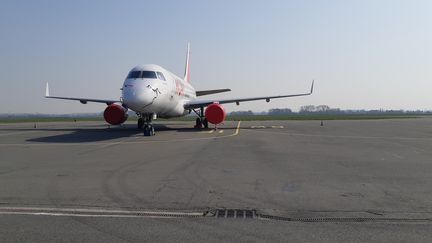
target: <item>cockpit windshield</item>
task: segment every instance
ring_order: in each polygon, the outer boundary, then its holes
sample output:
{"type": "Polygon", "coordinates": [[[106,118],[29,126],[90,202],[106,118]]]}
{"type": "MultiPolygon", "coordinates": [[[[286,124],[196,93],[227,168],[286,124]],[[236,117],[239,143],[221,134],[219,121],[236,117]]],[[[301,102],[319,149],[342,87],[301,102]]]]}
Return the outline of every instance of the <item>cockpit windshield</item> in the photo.
{"type": "Polygon", "coordinates": [[[157,79],[156,73],[152,71],[132,71],[128,74],[127,79],[142,79],[146,78],[151,79],[157,79]]]}

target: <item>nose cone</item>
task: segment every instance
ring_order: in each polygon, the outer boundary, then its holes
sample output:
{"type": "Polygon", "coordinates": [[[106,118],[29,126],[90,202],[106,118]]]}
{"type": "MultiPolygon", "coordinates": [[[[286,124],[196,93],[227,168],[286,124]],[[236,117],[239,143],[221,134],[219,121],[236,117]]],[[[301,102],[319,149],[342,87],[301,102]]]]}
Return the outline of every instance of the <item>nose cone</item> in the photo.
{"type": "Polygon", "coordinates": [[[125,87],[123,90],[123,103],[127,105],[127,107],[131,108],[132,110],[139,111],[144,108],[152,104],[155,98],[156,97],[154,92],[150,89],[146,88],[142,89],[135,89],[132,87],[125,87]]]}

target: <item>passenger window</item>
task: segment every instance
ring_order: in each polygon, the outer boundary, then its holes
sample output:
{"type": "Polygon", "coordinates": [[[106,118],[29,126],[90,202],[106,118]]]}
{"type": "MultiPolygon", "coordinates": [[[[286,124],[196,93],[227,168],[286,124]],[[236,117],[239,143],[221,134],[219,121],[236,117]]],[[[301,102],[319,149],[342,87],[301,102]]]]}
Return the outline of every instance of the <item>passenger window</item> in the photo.
{"type": "Polygon", "coordinates": [[[164,77],[163,73],[159,72],[157,72],[157,75],[160,80],[166,81],[165,77],[164,77]]]}

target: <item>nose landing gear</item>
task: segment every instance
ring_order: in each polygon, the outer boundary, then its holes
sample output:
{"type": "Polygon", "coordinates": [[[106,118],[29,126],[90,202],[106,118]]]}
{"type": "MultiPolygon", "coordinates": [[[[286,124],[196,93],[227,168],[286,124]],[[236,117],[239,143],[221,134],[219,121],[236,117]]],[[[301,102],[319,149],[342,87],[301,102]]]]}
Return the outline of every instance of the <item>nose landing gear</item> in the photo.
{"type": "Polygon", "coordinates": [[[144,125],[144,136],[153,136],[155,135],[155,131],[153,125],[151,124],[148,124],[144,125]]]}

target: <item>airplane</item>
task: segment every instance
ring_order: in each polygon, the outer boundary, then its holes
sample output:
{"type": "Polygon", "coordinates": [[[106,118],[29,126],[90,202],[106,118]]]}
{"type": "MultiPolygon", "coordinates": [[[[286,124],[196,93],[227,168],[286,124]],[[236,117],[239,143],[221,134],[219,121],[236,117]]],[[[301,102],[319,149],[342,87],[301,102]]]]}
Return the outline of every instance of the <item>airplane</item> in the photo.
{"type": "Polygon", "coordinates": [[[195,124],[195,128],[208,128],[209,123],[216,125],[223,123],[226,117],[226,112],[222,104],[235,103],[238,105],[242,102],[261,100],[268,102],[272,99],[312,95],[314,82],[313,80],[311,86],[309,93],[244,98],[224,99],[211,99],[205,100],[196,98],[198,97],[213,94],[232,91],[229,89],[200,90],[196,91],[191,84],[190,71],[190,43],[188,43],[184,77],[181,78],[160,66],[152,64],[142,65],[134,67],[128,74],[121,89],[122,95],[120,99],[98,99],[69,97],[51,96],[49,90],[49,86],[46,82],[45,98],[72,100],[78,101],[83,104],[90,102],[105,103],[107,106],[104,111],[103,115],[106,122],[112,125],[120,125],[126,121],[128,117],[128,109],[135,111],[138,117],[137,127],[143,130],[144,136],[154,136],[155,132],[152,121],[158,117],[163,118],[171,118],[184,116],[193,112],[198,116],[195,124]]]}

